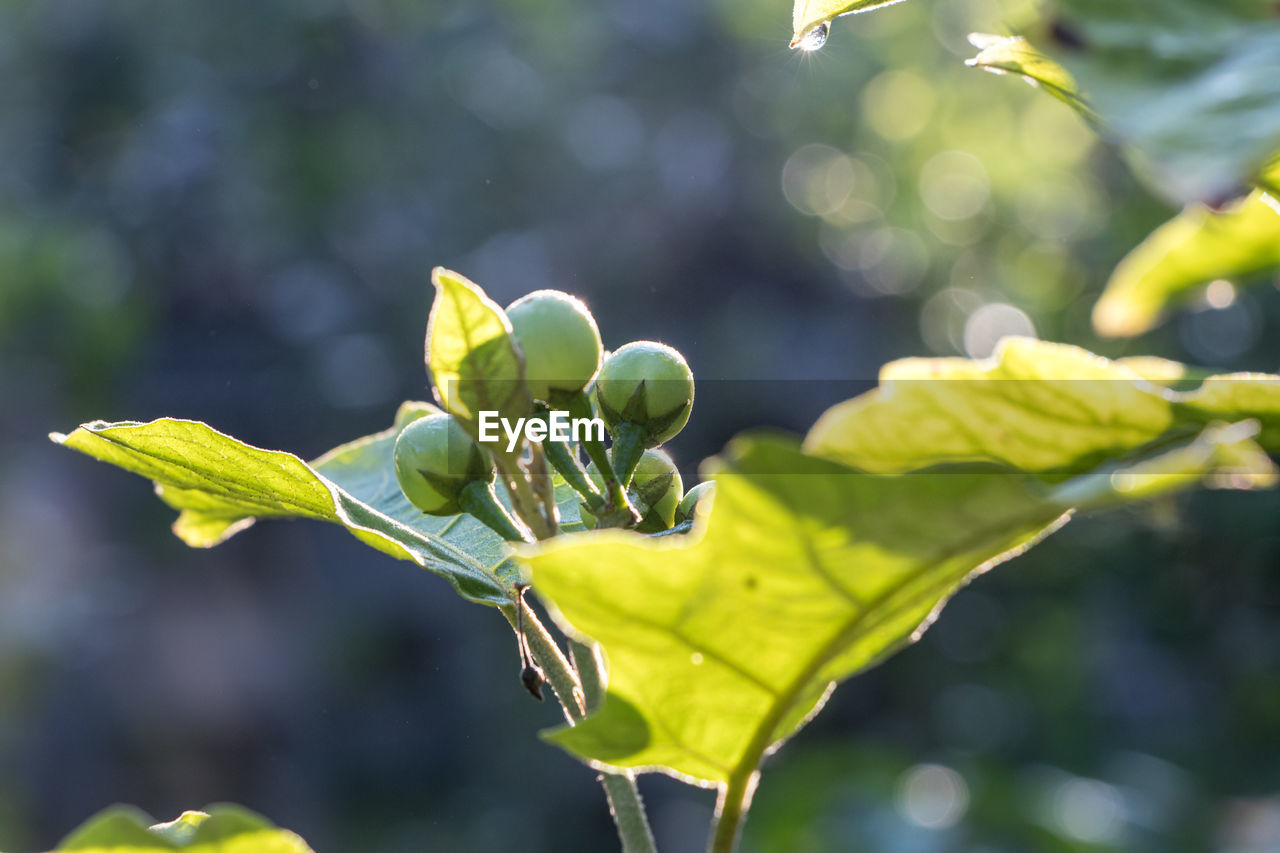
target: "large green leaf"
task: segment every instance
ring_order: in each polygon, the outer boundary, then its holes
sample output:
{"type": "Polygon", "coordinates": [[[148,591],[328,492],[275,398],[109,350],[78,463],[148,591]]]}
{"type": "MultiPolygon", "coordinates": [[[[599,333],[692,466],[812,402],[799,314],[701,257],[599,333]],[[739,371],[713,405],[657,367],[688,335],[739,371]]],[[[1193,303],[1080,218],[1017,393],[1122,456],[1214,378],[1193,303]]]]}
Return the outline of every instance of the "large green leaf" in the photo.
{"type": "Polygon", "coordinates": [[[1218,212],[1198,204],[1188,205],[1183,212],[1151,234],[1118,264],[1093,312],[1093,325],[1100,334],[1111,337],[1130,337],[1153,329],[1165,310],[1198,294],[1205,285],[1216,280],[1255,276],[1280,266],[1280,206],[1269,192],[1259,189],[1225,211],[1218,212]]]}
{"type": "Polygon", "coordinates": [[[1261,442],[1270,450],[1280,450],[1280,377],[1252,375],[1213,376],[1199,388],[1181,393],[1151,382],[1130,365],[1107,360],[1075,347],[1012,337],[1003,341],[991,359],[978,362],[960,358],[906,359],[882,367],[879,388],[831,408],[816,423],[805,440],[805,450],[866,471],[890,474],[945,462],[990,461],[1041,474],[1067,475],[1087,470],[1103,461],[1154,444],[1194,435],[1210,422],[1257,418],[1261,424],[1261,442]]]}
{"type": "Polygon", "coordinates": [[[762,758],[818,708],[834,683],[867,668],[920,635],[960,584],[1024,549],[1065,521],[1071,510],[1130,500],[1185,486],[1213,472],[1227,485],[1265,485],[1275,476],[1269,460],[1248,438],[1248,428],[1216,428],[1145,462],[1096,470],[1053,486],[1028,474],[992,467],[955,467],[903,476],[872,475],[802,453],[792,440],[758,437],[735,440],[719,465],[714,502],[689,536],[648,539],[624,532],[605,531],[566,537],[528,552],[534,585],[565,629],[600,641],[609,663],[609,690],[601,711],[576,727],[552,732],[548,737],[597,767],[656,769],[693,781],[721,785],[750,776],[762,758]]]}
{"type": "Polygon", "coordinates": [[[1084,101],[1070,97],[1097,117],[1108,136],[1137,152],[1153,172],[1158,188],[1174,200],[1220,202],[1241,194],[1280,145],[1280,23],[1271,0],[1054,0],[1045,5],[1045,23],[1030,39],[1047,57],[1026,45],[985,47],[974,64],[1020,73],[1042,82],[1065,75],[1076,83],[1084,101]],[[1062,72],[1052,71],[1052,63],[1061,64],[1062,72]]]}
{"type": "MultiPolygon", "coordinates": [[[[500,538],[470,516],[427,517],[412,507],[400,492],[392,465],[392,450],[400,424],[431,409],[428,403],[406,403],[393,427],[337,448],[309,465],[290,453],[254,448],[199,422],[167,418],[147,423],[89,423],[66,435],[51,435],[56,442],[156,481],[159,498],[181,512],[173,530],[186,543],[198,548],[214,546],[259,518],[308,518],[342,524],[363,542],[396,558],[411,560],[448,580],[465,599],[492,605],[510,603],[509,586],[518,571],[500,538]]],[[[577,522],[575,505],[562,487],[562,513],[568,522],[577,522]]]]}
{"type": "Polygon", "coordinates": [[[793,37],[791,48],[799,47],[813,31],[820,27],[829,27],[831,21],[838,16],[861,13],[902,2],[902,0],[794,0],[793,11],[793,37]]]}
{"type": "Polygon", "coordinates": [[[162,851],[182,850],[191,853],[312,853],[311,848],[296,834],[276,827],[262,817],[237,806],[219,805],[210,807],[205,812],[189,811],[170,823],[156,824],[140,810],[122,806],[113,807],[93,817],[59,845],[53,853],[158,853],[162,851]]]}
{"type": "Polygon", "coordinates": [[[440,403],[475,433],[475,423],[481,411],[491,411],[514,421],[529,414],[533,401],[525,383],[523,357],[512,335],[512,327],[504,311],[484,294],[483,290],[460,274],[437,267],[432,276],[437,292],[428,323],[426,342],[426,362],[440,403]]]}

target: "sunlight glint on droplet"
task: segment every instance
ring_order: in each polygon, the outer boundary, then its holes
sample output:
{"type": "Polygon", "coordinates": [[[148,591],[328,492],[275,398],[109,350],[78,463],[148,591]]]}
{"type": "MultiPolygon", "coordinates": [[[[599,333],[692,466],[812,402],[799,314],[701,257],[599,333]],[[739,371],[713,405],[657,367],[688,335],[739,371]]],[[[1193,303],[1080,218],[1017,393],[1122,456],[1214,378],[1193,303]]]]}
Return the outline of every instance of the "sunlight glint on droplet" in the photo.
{"type": "Polygon", "coordinates": [[[819,50],[824,46],[828,38],[830,27],[830,22],[828,21],[820,24],[809,32],[792,46],[802,51],[811,52],[819,50]]]}

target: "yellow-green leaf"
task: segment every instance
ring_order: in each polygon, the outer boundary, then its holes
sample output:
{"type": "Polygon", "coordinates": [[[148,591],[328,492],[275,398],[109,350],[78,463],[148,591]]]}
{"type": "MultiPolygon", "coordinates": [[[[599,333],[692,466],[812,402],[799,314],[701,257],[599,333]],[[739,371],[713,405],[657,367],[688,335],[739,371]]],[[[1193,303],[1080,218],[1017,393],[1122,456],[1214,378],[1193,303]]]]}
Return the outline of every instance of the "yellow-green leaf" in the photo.
{"type": "Polygon", "coordinates": [[[54,853],[155,853],[178,850],[194,853],[314,853],[297,834],[276,827],[262,817],[237,806],[216,805],[202,812],[188,811],[172,822],[156,824],[144,813],[131,807],[117,806],[96,815],[74,832],[55,849],[54,853]]]}
{"type": "Polygon", "coordinates": [[[1097,122],[1097,117],[1081,95],[1076,81],[1066,69],[1035,48],[1024,37],[973,33],[968,39],[980,51],[978,55],[966,61],[967,65],[999,74],[1015,74],[1070,106],[1091,122],[1097,122]]]}
{"type": "MultiPolygon", "coordinates": [[[[881,370],[879,388],[828,409],[809,432],[805,450],[866,471],[895,474],[945,462],[992,461],[1031,472],[1060,476],[1086,471],[1103,460],[1127,454],[1145,446],[1198,433],[1208,422],[1257,418],[1262,426],[1261,440],[1268,449],[1280,449],[1280,377],[1254,375],[1213,377],[1196,390],[1178,392],[1152,381],[1128,364],[1110,361],[1075,347],[1019,338],[1005,339],[991,358],[980,362],[961,358],[907,359],[886,364],[881,370]]],[[[1172,363],[1161,362],[1162,376],[1170,376],[1172,363]]]]}
{"type": "Polygon", "coordinates": [[[485,295],[483,290],[460,274],[438,267],[433,271],[432,278],[437,291],[428,323],[426,341],[426,363],[440,404],[474,432],[479,411],[492,411],[512,420],[529,415],[533,401],[524,380],[523,357],[512,335],[512,327],[502,308],[485,295]]]}
{"type": "MultiPolygon", "coordinates": [[[[53,441],[155,481],[159,497],[180,512],[173,531],[192,547],[212,547],[261,518],[306,518],[341,524],[364,543],[391,556],[412,561],[446,578],[465,599],[496,606],[510,602],[508,584],[516,575],[501,539],[470,517],[438,518],[424,515],[410,506],[400,491],[392,467],[392,449],[398,431],[395,427],[339,447],[310,465],[290,453],[253,448],[200,422],[166,418],[147,423],[88,423],[68,435],[52,434],[53,441]]],[[[405,411],[425,404],[406,404],[405,411]]]]}
{"type": "Polygon", "coordinates": [[[1126,256],[1113,273],[1093,313],[1093,325],[1099,334],[1110,337],[1131,337],[1152,329],[1166,310],[1197,295],[1205,285],[1216,280],[1253,276],[1280,266],[1280,208],[1268,192],[1257,190],[1227,210],[1217,212],[1197,203],[1188,206],[1182,213],[1156,230],[1126,256]]]}
{"type": "Polygon", "coordinates": [[[793,13],[793,39],[790,47],[798,47],[812,31],[823,25],[829,25],[832,20],[839,16],[864,12],[901,2],[903,0],[794,0],[793,13]]]}
{"type": "Polygon", "coordinates": [[[750,776],[762,758],[818,708],[834,683],[867,668],[920,635],[959,585],[1029,546],[1067,520],[1070,510],[1121,502],[1191,485],[1210,473],[1223,485],[1267,485],[1275,475],[1269,460],[1250,440],[1248,427],[1209,429],[1201,437],[1130,466],[1107,466],[1056,485],[1013,470],[974,466],[899,476],[873,475],[803,453],[788,439],[757,437],[736,440],[720,463],[712,509],[689,536],[652,539],[614,530],[577,535],[544,544],[527,555],[535,587],[564,629],[599,640],[609,661],[609,687],[602,709],[579,726],[555,731],[547,737],[597,767],[664,771],[692,781],[718,785],[750,776]]]}

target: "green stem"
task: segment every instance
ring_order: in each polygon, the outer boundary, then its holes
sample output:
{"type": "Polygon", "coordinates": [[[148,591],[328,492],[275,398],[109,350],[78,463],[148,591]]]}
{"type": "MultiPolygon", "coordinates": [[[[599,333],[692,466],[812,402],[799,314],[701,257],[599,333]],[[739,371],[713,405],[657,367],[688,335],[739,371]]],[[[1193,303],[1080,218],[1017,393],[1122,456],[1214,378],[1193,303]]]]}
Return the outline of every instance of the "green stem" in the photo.
{"type": "Polygon", "coordinates": [[[492,457],[511,498],[513,507],[517,515],[529,528],[537,539],[546,539],[554,534],[542,512],[529,480],[517,462],[510,457],[495,452],[492,457]]]}
{"type": "Polygon", "coordinates": [[[571,639],[569,643],[571,655],[582,685],[586,712],[590,714],[597,710],[603,701],[605,679],[602,664],[596,644],[571,639]]]}
{"type": "Polygon", "coordinates": [[[616,774],[602,774],[598,777],[604,788],[613,818],[625,853],[656,853],[656,844],[649,826],[643,804],[632,774],[628,772],[616,774]]]}
{"type": "Polygon", "coordinates": [[[519,542],[528,542],[533,541],[528,534],[520,530],[494,495],[490,483],[483,483],[477,480],[467,484],[461,491],[458,497],[460,509],[476,518],[508,541],[519,542]]]}
{"type": "Polygon", "coordinates": [[[559,531],[559,516],[556,501],[554,482],[547,461],[543,444],[531,442],[531,455],[529,465],[529,474],[533,482],[535,493],[541,505],[543,515],[547,523],[550,534],[554,537],[559,531]]]}
{"type": "MultiPolygon", "coordinates": [[[[583,686],[575,670],[529,604],[521,598],[500,609],[513,627],[517,625],[516,606],[523,608],[522,621],[530,649],[561,704],[571,726],[584,720],[587,712],[583,686]]],[[[600,778],[625,853],[658,853],[634,777],[629,773],[612,774],[604,772],[600,778]]]]}
{"type": "Polygon", "coordinates": [[[736,772],[731,775],[726,785],[721,788],[717,804],[713,833],[708,846],[708,853],[731,853],[735,851],[740,830],[746,816],[759,776],[757,769],[746,773],[736,772]]]}
{"type": "MultiPolygon", "coordinates": [[[[588,435],[581,443],[588,456],[597,467],[605,481],[606,496],[613,508],[629,510],[635,521],[639,521],[640,516],[631,505],[625,490],[614,473],[612,464],[603,442],[588,435]]],[[[584,391],[572,397],[568,404],[570,415],[574,418],[592,418],[596,416],[590,401],[584,391]]]]}
{"type": "Polygon", "coordinates": [[[586,474],[576,456],[564,443],[548,441],[543,445],[547,459],[563,478],[584,500],[590,509],[597,512],[606,504],[603,495],[586,474]]]}

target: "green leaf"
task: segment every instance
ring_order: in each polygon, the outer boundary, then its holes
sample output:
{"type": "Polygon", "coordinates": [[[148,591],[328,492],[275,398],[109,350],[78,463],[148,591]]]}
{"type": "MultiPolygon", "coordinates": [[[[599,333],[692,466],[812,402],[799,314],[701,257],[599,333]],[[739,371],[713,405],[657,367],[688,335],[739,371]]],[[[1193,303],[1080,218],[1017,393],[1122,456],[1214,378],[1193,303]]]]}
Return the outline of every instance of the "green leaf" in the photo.
{"type": "MultiPolygon", "coordinates": [[[[1061,476],[1086,471],[1103,461],[1155,444],[1196,434],[1209,422],[1259,419],[1263,445],[1280,451],[1280,377],[1252,375],[1215,377],[1196,390],[1177,392],[1147,380],[1131,365],[1109,361],[1075,347],[1012,337],[1003,341],[991,359],[980,361],[952,358],[900,360],[882,367],[879,388],[829,409],[816,423],[805,440],[805,450],[869,472],[895,473],[947,462],[990,461],[1031,472],[1061,476]]],[[[1172,363],[1161,362],[1166,376],[1172,363]]]]}
{"type": "Polygon", "coordinates": [[[824,24],[829,24],[835,18],[843,15],[860,13],[895,4],[903,0],[794,0],[793,13],[793,37],[791,48],[797,47],[811,31],[824,24]]]}
{"type": "MultiPolygon", "coordinates": [[[[88,423],[68,435],[52,434],[53,441],[156,481],[158,497],[181,512],[173,531],[191,547],[213,547],[259,518],[309,518],[341,524],[365,544],[397,558],[410,560],[447,579],[464,599],[498,606],[510,602],[508,586],[517,571],[507,557],[507,548],[497,536],[469,516],[431,517],[414,510],[400,492],[392,466],[392,451],[398,428],[394,427],[337,448],[310,465],[290,453],[254,448],[199,422],[166,418],[147,423],[88,423]]],[[[578,518],[570,505],[562,509],[571,521],[578,518]]],[[[424,406],[419,403],[402,406],[402,414],[424,406]]]]}
{"type": "Polygon", "coordinates": [[[1238,196],[1280,146],[1280,21],[1270,0],[1054,0],[1046,5],[1044,23],[1030,38],[1045,54],[1026,46],[998,51],[985,59],[981,53],[974,64],[1020,73],[1041,81],[1060,77],[1051,64],[1058,63],[1067,77],[1078,83],[1078,91],[1063,87],[1077,103],[1082,92],[1087,111],[1099,119],[1107,135],[1140,155],[1143,170],[1150,166],[1157,188],[1174,200],[1219,203],[1238,196]],[[1021,62],[1012,54],[1027,53],[1021,62]]]}
{"type": "Polygon", "coordinates": [[[1063,66],[1051,60],[1035,48],[1023,37],[974,33],[969,36],[970,42],[981,51],[977,56],[966,61],[967,65],[980,68],[998,74],[1015,74],[1070,106],[1093,124],[1099,119],[1081,95],[1076,81],[1063,66]]]}
{"type": "Polygon", "coordinates": [[[620,531],[602,531],[563,538],[526,552],[536,588],[565,630],[600,641],[609,662],[609,692],[600,711],[578,726],[549,733],[548,738],[597,767],[661,770],[692,782],[721,785],[753,774],[761,759],[816,711],[834,684],[865,669],[921,635],[947,600],[966,581],[1026,548],[1067,520],[1070,510],[1122,502],[1193,484],[1209,473],[1226,485],[1267,485],[1275,475],[1269,459],[1249,440],[1247,427],[1210,428],[1202,436],[1137,465],[1105,467],[1056,485],[1020,472],[992,467],[955,467],[904,476],[873,475],[803,453],[788,439],[753,437],[732,442],[715,478],[716,495],[708,515],[689,536],[648,539],[620,531]]]}
{"type": "Polygon", "coordinates": [[[503,310],[476,285],[457,273],[438,267],[433,272],[433,282],[437,289],[427,328],[426,349],[427,368],[433,380],[436,395],[445,409],[457,417],[474,435],[479,411],[492,411],[513,421],[529,414],[532,409],[532,399],[524,380],[523,357],[512,335],[512,327],[503,310]]]}
{"type": "Polygon", "coordinates": [[[1189,205],[1182,213],[1152,233],[1117,266],[1093,312],[1093,325],[1100,335],[1111,337],[1133,337],[1154,328],[1165,310],[1198,294],[1205,285],[1216,280],[1254,276],[1280,266],[1280,206],[1270,194],[1258,189],[1230,209],[1218,213],[1198,204],[1189,205]]]}
{"type": "Polygon", "coordinates": [[[261,817],[238,806],[219,805],[210,807],[204,812],[188,811],[172,822],[150,826],[152,820],[140,810],[124,806],[113,807],[92,818],[59,845],[53,853],[153,853],[157,851],[185,850],[189,853],[314,853],[304,841],[293,833],[276,827],[261,817]]]}

